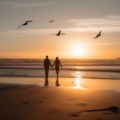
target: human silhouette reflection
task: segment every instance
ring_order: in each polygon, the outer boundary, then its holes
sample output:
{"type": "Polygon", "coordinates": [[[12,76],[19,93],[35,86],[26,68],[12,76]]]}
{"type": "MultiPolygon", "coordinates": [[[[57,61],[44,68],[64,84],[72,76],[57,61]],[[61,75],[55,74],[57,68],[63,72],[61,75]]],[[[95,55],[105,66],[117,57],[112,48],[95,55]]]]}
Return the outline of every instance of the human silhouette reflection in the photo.
{"type": "Polygon", "coordinates": [[[49,84],[48,77],[46,77],[45,80],[45,84],[43,85],[48,86],[49,84]]]}
{"type": "Polygon", "coordinates": [[[60,65],[62,69],[62,65],[58,57],[56,57],[56,59],[53,65],[54,66],[55,64],[56,75],[57,73],[57,79],[58,77],[59,71],[59,67],[60,65]]]}
{"type": "Polygon", "coordinates": [[[60,86],[58,76],[56,80],[56,85],[57,87],[60,86]]]}

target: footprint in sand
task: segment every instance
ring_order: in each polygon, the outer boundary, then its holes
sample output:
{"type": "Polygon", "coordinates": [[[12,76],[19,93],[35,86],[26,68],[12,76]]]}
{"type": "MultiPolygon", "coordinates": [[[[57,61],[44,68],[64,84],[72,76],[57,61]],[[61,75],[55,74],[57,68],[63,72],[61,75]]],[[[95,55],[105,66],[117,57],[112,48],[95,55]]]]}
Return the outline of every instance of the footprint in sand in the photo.
{"type": "Polygon", "coordinates": [[[73,99],[67,99],[70,100],[75,100],[73,99]]]}
{"type": "Polygon", "coordinates": [[[56,115],[57,113],[58,112],[54,110],[54,111],[49,112],[48,114],[52,115],[56,115]]]}
{"type": "Polygon", "coordinates": [[[103,120],[101,118],[97,118],[94,120],[103,120]]]}
{"type": "Polygon", "coordinates": [[[85,106],[87,105],[84,103],[79,103],[75,105],[80,106],[86,107],[85,106]]]}
{"type": "Polygon", "coordinates": [[[103,113],[107,115],[112,115],[114,113],[109,112],[107,113],[103,113]]]}
{"type": "Polygon", "coordinates": [[[55,115],[59,112],[56,110],[52,110],[46,114],[53,115],[55,115]]]}
{"type": "Polygon", "coordinates": [[[31,102],[29,101],[25,101],[27,102],[22,102],[23,104],[27,104],[31,102]]]}
{"type": "Polygon", "coordinates": [[[79,117],[79,115],[75,113],[74,114],[70,114],[70,117],[79,117]]]}
{"type": "Polygon", "coordinates": [[[40,101],[38,102],[42,103],[42,101],[40,101]]]}

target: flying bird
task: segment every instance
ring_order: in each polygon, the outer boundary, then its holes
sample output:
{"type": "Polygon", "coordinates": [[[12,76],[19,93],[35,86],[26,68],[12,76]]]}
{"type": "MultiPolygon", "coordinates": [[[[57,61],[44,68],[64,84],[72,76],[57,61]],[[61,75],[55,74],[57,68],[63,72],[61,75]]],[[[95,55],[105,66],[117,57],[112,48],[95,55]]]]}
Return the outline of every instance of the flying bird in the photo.
{"type": "Polygon", "coordinates": [[[101,32],[100,30],[99,34],[97,34],[95,38],[92,39],[95,39],[101,36],[101,32]]]}
{"type": "Polygon", "coordinates": [[[27,25],[28,23],[29,22],[33,22],[31,19],[30,21],[27,21],[20,26],[17,28],[19,28],[24,25],[27,25]]]}
{"type": "Polygon", "coordinates": [[[50,23],[54,22],[54,20],[50,20],[50,23]]]}
{"type": "Polygon", "coordinates": [[[54,35],[58,36],[63,35],[66,33],[61,33],[61,29],[57,34],[54,35]]]}

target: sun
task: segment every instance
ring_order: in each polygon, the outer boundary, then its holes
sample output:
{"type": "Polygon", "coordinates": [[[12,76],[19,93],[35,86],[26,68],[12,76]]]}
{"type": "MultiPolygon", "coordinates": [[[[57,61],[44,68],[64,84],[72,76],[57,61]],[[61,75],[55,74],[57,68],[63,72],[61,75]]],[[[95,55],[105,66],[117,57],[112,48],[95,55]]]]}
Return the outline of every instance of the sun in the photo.
{"type": "Polygon", "coordinates": [[[73,46],[72,46],[71,50],[71,54],[74,56],[78,57],[85,56],[87,53],[87,47],[86,49],[84,45],[75,45],[73,46]]]}

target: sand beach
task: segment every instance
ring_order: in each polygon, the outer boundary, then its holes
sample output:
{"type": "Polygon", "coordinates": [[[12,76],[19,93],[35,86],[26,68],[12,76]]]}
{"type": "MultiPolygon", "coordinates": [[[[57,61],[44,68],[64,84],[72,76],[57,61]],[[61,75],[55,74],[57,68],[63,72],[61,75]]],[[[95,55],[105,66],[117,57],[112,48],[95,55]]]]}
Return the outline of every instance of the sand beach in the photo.
{"type": "Polygon", "coordinates": [[[75,78],[59,78],[56,82],[56,78],[49,78],[49,82],[45,85],[45,79],[43,78],[11,78],[1,77],[0,80],[1,80],[0,87],[0,120],[120,120],[120,115],[119,111],[120,105],[120,87],[119,89],[120,81],[118,80],[110,80],[109,82],[106,80],[94,80],[75,78]]]}

